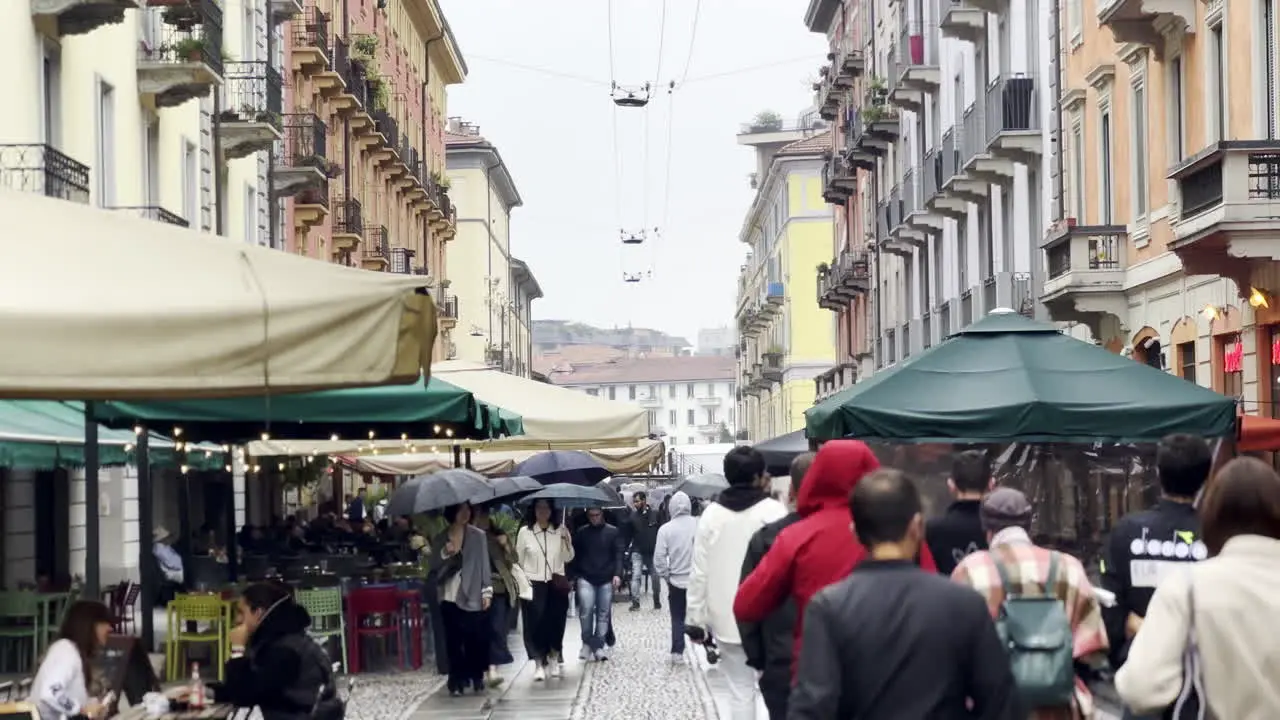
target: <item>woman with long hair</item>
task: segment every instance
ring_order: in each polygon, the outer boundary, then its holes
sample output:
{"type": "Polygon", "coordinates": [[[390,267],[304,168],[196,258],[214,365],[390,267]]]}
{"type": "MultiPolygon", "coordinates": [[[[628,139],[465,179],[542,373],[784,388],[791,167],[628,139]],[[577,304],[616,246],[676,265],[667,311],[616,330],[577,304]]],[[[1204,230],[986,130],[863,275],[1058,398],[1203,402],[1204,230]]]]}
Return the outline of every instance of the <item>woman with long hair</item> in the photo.
{"type": "Polygon", "coordinates": [[[514,544],[503,529],[492,522],[490,507],[479,505],[473,508],[473,524],[487,534],[490,570],[490,584],[493,589],[493,599],[487,612],[487,621],[489,637],[487,684],[494,687],[504,682],[498,668],[512,663],[514,659],[509,649],[507,637],[511,627],[510,623],[511,613],[519,599],[519,587],[513,571],[516,561],[514,544]]]}
{"type": "Polygon", "coordinates": [[[486,614],[491,607],[493,594],[488,539],[484,531],[471,525],[472,509],[468,503],[446,507],[442,515],[449,524],[432,545],[432,558],[439,583],[439,596],[448,660],[448,689],[451,695],[459,696],[469,688],[481,693],[486,689],[485,674],[489,666],[489,634],[486,614]]]}
{"type": "Polygon", "coordinates": [[[326,653],[307,633],[311,618],[305,609],[295,603],[289,588],[273,583],[257,583],[246,588],[237,603],[242,624],[231,631],[230,637],[234,655],[225,665],[225,683],[210,685],[217,700],[233,704],[237,707],[258,707],[264,720],[342,720],[346,711],[336,692],[331,661],[326,653]],[[240,657],[236,648],[244,648],[240,657]]]}
{"type": "Polygon", "coordinates": [[[58,638],[47,650],[31,686],[31,697],[37,708],[40,720],[55,720],[80,715],[95,719],[104,717],[107,709],[101,701],[90,697],[88,688],[92,686],[92,659],[105,645],[111,630],[111,615],[107,607],[101,602],[82,600],[71,604],[60,628],[58,638]]]}
{"type": "Polygon", "coordinates": [[[569,531],[556,520],[554,504],[544,498],[535,502],[524,527],[519,532],[516,544],[517,561],[532,585],[532,599],[522,602],[523,633],[528,656],[536,662],[535,681],[562,676],[563,653],[562,648],[568,609],[569,585],[564,568],[575,556],[569,531]]]}

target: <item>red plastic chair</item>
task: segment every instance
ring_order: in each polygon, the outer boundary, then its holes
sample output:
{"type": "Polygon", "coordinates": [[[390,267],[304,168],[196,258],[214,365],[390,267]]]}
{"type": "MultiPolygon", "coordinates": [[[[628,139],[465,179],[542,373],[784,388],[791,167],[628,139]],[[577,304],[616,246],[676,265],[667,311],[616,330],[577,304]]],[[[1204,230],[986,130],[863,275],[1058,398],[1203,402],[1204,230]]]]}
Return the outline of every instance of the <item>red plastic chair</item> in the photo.
{"type": "Polygon", "coordinates": [[[361,588],[351,591],[347,598],[348,662],[349,673],[356,674],[360,672],[363,638],[380,638],[385,649],[388,637],[395,640],[398,659],[404,668],[406,658],[404,644],[399,640],[403,615],[399,592],[395,586],[361,588]]]}

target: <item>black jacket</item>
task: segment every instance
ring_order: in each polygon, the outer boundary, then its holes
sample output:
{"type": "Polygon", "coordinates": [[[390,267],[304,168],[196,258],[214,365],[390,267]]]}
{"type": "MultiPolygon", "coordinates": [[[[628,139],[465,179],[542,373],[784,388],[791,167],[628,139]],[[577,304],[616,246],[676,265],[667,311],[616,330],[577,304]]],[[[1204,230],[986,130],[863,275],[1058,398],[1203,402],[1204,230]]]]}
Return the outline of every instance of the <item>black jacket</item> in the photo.
{"type": "MultiPolygon", "coordinates": [[[[762,673],[758,683],[762,690],[786,692],[790,687],[793,636],[797,610],[793,600],[788,597],[786,604],[772,614],[762,623],[738,623],[743,649],[747,657],[748,665],[762,673]]],[[[783,530],[802,519],[798,513],[792,513],[759,529],[751,538],[744,559],[741,578],[745,579],[758,565],[783,530]]]]}
{"type": "Polygon", "coordinates": [[[790,697],[788,720],[944,720],[976,718],[987,720],[1025,720],[1027,713],[1019,712],[1010,664],[982,595],[906,561],[866,561],[859,565],[849,577],[816,593],[807,606],[796,682],[790,697]]]}
{"type": "Polygon", "coordinates": [[[644,510],[632,510],[628,519],[627,528],[627,539],[631,552],[652,556],[655,550],[657,533],[661,523],[658,509],[646,506],[644,510]]]}
{"type": "Polygon", "coordinates": [[[571,562],[569,570],[575,576],[597,586],[610,583],[614,577],[622,577],[622,543],[617,528],[606,523],[598,526],[588,524],[577,530],[573,536],[574,558],[571,562]]]}
{"type": "Polygon", "coordinates": [[[316,720],[341,720],[344,712],[337,697],[329,658],[322,648],[305,633],[311,621],[307,611],[291,601],[286,601],[268,613],[251,637],[244,657],[230,660],[225,664],[225,683],[213,686],[216,700],[240,707],[260,707],[263,720],[312,720],[314,707],[316,720]]]}
{"type": "Polygon", "coordinates": [[[1145,618],[1158,579],[1168,573],[1168,565],[1194,562],[1207,557],[1207,548],[1200,536],[1200,520],[1192,504],[1162,499],[1154,508],[1128,515],[1117,521],[1105,547],[1102,562],[1102,587],[1116,595],[1116,606],[1102,610],[1108,636],[1111,640],[1111,664],[1118,669],[1126,659],[1130,640],[1126,639],[1125,625],[1129,613],[1145,618]],[[1139,576],[1133,577],[1135,568],[1139,576]]]}
{"type": "Polygon", "coordinates": [[[974,552],[987,549],[987,541],[985,532],[982,527],[979,512],[981,500],[957,500],[948,507],[944,514],[928,521],[926,528],[926,539],[939,574],[949,577],[960,562],[967,555],[974,552]]]}

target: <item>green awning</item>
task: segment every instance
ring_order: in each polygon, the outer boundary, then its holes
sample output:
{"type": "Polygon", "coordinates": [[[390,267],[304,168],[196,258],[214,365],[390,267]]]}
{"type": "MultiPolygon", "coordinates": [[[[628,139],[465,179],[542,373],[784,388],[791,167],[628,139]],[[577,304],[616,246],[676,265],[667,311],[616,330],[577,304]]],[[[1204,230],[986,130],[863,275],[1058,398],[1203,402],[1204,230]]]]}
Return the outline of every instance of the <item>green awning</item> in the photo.
{"type": "Polygon", "coordinates": [[[1236,430],[1236,401],[1186,380],[1060,333],[1054,326],[1007,312],[989,315],[940,344],[836,394],[806,411],[806,436],[822,440],[848,437],[927,442],[1149,442],[1176,431],[1210,437],[1228,436],[1236,430]]]}
{"type": "Polygon", "coordinates": [[[190,440],[238,443],[259,439],[264,432],[274,439],[327,440],[334,434],[342,438],[402,438],[488,438],[519,431],[520,417],[477,401],[472,393],[433,377],[427,382],[267,396],[193,400],[132,402],[114,401],[97,403],[97,417],[109,427],[128,428],[139,422],[160,433],[170,434],[177,428],[190,440]]]}

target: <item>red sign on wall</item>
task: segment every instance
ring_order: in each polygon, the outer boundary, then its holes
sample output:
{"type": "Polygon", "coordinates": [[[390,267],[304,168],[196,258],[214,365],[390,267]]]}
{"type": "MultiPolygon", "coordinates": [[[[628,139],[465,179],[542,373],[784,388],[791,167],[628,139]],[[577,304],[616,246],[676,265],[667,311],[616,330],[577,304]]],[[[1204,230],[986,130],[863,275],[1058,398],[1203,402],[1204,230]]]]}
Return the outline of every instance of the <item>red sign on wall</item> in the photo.
{"type": "MultiPolygon", "coordinates": [[[[1233,343],[1226,345],[1224,349],[1224,361],[1223,370],[1227,373],[1231,373],[1242,372],[1243,356],[1243,349],[1241,341],[1238,339],[1233,343]]],[[[1276,349],[1273,343],[1273,359],[1275,356],[1276,349]]]]}

